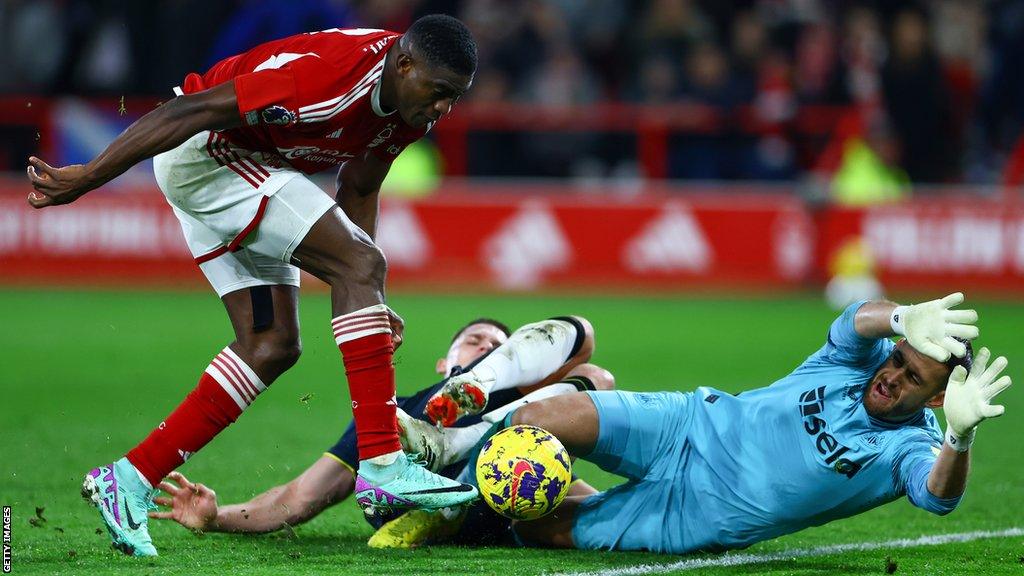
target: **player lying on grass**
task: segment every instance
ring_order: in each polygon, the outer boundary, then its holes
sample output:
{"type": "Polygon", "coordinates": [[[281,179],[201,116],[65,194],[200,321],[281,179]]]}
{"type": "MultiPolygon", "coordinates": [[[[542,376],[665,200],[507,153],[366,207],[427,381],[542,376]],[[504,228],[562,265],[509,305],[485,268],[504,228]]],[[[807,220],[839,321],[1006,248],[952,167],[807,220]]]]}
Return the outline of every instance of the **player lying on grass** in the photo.
{"type": "MultiPolygon", "coordinates": [[[[983,347],[973,359],[968,341],[978,335],[974,310],[949,310],[964,299],[960,293],[942,299],[905,307],[882,301],[852,304],[830,327],[825,344],[788,375],[769,386],[734,395],[703,386],[693,392],[633,393],[617,391],[569,394],[522,406],[499,423],[484,437],[512,424],[536,425],[554,433],[571,453],[629,481],[595,496],[567,498],[551,516],[515,525],[516,534],[526,543],[547,546],[682,553],[737,548],[860,513],[906,495],[913,505],[940,515],[954,510],[965,491],[971,445],[979,422],[1002,414],[1004,409],[989,402],[1012,382],[1001,374],[1008,362],[1001,356],[989,364],[990,352],[983,347]],[[947,422],[945,441],[932,409],[943,406],[947,422]],[[888,339],[893,335],[905,336],[897,344],[888,339]]],[[[448,381],[441,396],[459,405],[465,400],[460,390],[471,385],[485,396],[496,388],[471,371],[448,381]]],[[[474,470],[475,453],[467,470],[474,470]]]]}
{"type": "MultiPolygon", "coordinates": [[[[609,372],[587,363],[594,349],[593,327],[582,317],[547,320],[522,327],[510,338],[506,325],[491,319],[476,319],[457,331],[444,358],[437,360],[436,373],[449,377],[473,368],[484,370],[497,359],[522,358],[533,361],[516,375],[517,381],[491,396],[486,421],[479,416],[463,417],[460,428],[448,429],[442,443],[423,415],[426,400],[440,390],[443,382],[424,389],[413,396],[399,399],[399,423],[405,450],[423,455],[431,468],[453,478],[464,468],[466,455],[492,423],[525,402],[584,389],[611,389],[614,385],[609,372]],[[414,427],[419,433],[404,433],[414,427]]],[[[264,533],[303,523],[351,495],[355,484],[353,466],[357,461],[355,432],[351,423],[338,442],[299,476],[284,485],[276,486],[243,503],[218,506],[214,491],[175,472],[159,487],[169,494],[155,498],[156,502],[172,510],[150,513],[150,517],[173,520],[190,529],[208,532],[264,533]]],[[[409,518],[390,523],[370,541],[372,545],[401,546],[418,542],[443,518],[410,513],[409,518]]],[[[480,504],[466,514],[469,520],[462,523],[460,542],[499,541],[511,524],[480,504]]],[[[596,491],[580,481],[572,485],[570,494],[581,495],[596,491]]],[[[371,520],[378,528],[387,517],[371,520]]]]}
{"type": "Polygon", "coordinates": [[[195,389],[146,439],[116,462],[94,468],[83,481],[83,494],[99,511],[116,548],[136,556],[157,555],[148,533],[146,514],[155,485],[232,423],[300,356],[298,309],[299,268],[331,285],[333,334],[344,361],[358,437],[357,501],[369,505],[439,508],[473,500],[476,491],[412,464],[401,452],[396,423],[393,353],[401,338],[402,321],[385,303],[386,258],[375,244],[379,189],[394,159],[409,144],[425,135],[471,86],[477,65],[476,45],[468,29],[453,17],[434,15],[417,19],[404,34],[372,29],[329,29],[268,42],[217,63],[204,74],[189,73],[171,100],[142,117],[88,164],[53,168],[38,158],[30,158],[27,173],[34,189],[27,200],[35,209],[68,204],[151,156],[158,185],[180,221],[188,247],[227,311],[235,336],[204,371],[195,389]],[[328,195],[306,176],[328,169],[337,169],[337,196],[328,195]]]}

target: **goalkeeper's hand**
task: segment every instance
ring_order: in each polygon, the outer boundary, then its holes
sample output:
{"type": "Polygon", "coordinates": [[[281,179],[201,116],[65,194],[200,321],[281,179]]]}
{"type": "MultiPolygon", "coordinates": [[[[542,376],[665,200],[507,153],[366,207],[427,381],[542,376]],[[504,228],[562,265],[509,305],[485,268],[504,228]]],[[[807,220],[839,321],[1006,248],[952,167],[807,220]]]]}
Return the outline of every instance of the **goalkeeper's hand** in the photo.
{"type": "Polygon", "coordinates": [[[978,337],[978,329],[974,324],[979,319],[975,310],[949,310],[964,301],[964,295],[958,292],[940,299],[909,306],[898,306],[893,312],[890,318],[891,327],[896,334],[905,336],[909,344],[916,350],[940,362],[946,362],[951,354],[962,358],[966,353],[966,346],[953,337],[970,340],[978,337]]]}
{"type": "Polygon", "coordinates": [[[991,365],[987,366],[991,352],[986,348],[982,348],[976,356],[969,374],[963,366],[957,366],[950,375],[945,393],[944,410],[947,421],[946,441],[955,449],[962,452],[967,450],[972,442],[976,426],[983,420],[1002,415],[1005,409],[1003,405],[993,405],[989,402],[997,395],[1011,385],[1011,377],[999,374],[1007,367],[1007,359],[1001,356],[994,360],[991,365]]]}

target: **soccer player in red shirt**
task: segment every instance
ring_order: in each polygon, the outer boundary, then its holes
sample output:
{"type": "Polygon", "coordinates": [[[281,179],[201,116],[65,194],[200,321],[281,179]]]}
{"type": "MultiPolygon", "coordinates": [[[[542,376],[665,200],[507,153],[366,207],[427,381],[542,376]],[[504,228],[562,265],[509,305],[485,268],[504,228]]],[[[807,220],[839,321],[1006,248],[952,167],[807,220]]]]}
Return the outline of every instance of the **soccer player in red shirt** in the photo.
{"type": "Polygon", "coordinates": [[[147,514],[155,485],[234,421],[253,400],[299,358],[298,292],[300,268],[327,282],[331,286],[334,334],[345,364],[358,439],[359,471],[355,489],[358,503],[365,508],[443,508],[475,499],[475,489],[432,473],[409,460],[401,450],[397,429],[392,351],[401,341],[402,321],[384,302],[385,258],[374,242],[380,186],[395,156],[430,129],[470,87],[477,64],[476,45],[468,29],[455,18],[434,15],[419,19],[403,34],[371,29],[325,30],[272,41],[215,64],[205,75],[189,74],[173,99],[138,120],[89,163],[56,168],[33,156],[26,170],[34,188],[27,199],[35,209],[69,203],[121,174],[141,160],[153,156],[157,182],[180,221],[190,251],[226,307],[236,338],[217,355],[203,373],[197,387],[146,439],[118,461],[92,470],[84,480],[83,493],[99,510],[117,549],[138,556],[157,554],[147,531],[147,514]],[[304,175],[339,166],[336,198],[331,198],[304,175]]]}

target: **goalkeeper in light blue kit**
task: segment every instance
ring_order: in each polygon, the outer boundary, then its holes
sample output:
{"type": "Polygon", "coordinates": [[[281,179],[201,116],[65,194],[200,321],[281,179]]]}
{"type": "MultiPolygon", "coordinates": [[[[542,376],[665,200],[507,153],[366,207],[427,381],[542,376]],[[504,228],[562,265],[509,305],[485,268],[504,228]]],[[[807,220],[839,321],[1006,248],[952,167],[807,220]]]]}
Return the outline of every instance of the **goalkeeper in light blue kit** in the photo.
{"type": "MultiPolygon", "coordinates": [[[[595,495],[567,499],[551,516],[516,525],[517,536],[527,544],[595,549],[642,550],[671,553],[738,548],[865,511],[906,495],[912,504],[936,514],[947,514],[957,506],[965,489],[974,430],[983,419],[1003,414],[1003,407],[989,404],[992,398],[1011,384],[1008,376],[999,377],[1008,362],[1002,356],[989,364],[990,352],[983,347],[973,358],[969,340],[978,336],[974,310],[950,310],[964,300],[961,293],[910,307],[882,301],[852,304],[830,327],[825,344],[792,372],[771,385],[734,395],[704,386],[691,393],[586,392],[553,398],[521,407],[490,431],[514,424],[533,424],[553,432],[572,454],[629,479],[626,483],[595,495]],[[943,407],[948,426],[944,437],[931,408],[943,407]],[[888,337],[905,336],[895,344],[888,337]]],[[[451,379],[441,395],[466,414],[483,408],[472,401],[502,387],[502,375],[470,373],[451,379]]]]}

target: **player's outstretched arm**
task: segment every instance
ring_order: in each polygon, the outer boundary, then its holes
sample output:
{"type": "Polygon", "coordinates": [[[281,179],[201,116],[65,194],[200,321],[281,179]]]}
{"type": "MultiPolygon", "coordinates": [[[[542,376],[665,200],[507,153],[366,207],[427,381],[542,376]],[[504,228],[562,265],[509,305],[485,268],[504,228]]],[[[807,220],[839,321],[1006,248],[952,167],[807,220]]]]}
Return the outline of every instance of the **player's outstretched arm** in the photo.
{"type": "Polygon", "coordinates": [[[53,167],[37,157],[30,157],[27,174],[35,190],[28,195],[28,201],[35,209],[70,203],[90,191],[117,177],[142,160],[174,148],[201,131],[232,128],[241,125],[233,82],[227,82],[205,91],[178,97],[171,100],[142,117],[122,133],[98,156],[87,164],[53,167]]]}
{"type": "Polygon", "coordinates": [[[961,358],[966,352],[966,346],[954,338],[971,340],[978,336],[978,329],[975,324],[979,315],[973,310],[951,310],[964,301],[963,293],[954,293],[943,298],[918,304],[902,306],[892,302],[882,301],[867,302],[858,310],[854,320],[856,333],[865,338],[884,338],[896,335],[903,335],[913,348],[940,362],[946,362],[951,354],[961,358]]]}
{"type": "Polygon", "coordinates": [[[215,492],[202,484],[191,482],[179,472],[173,472],[158,488],[169,495],[154,498],[154,502],[171,510],[152,512],[148,516],[157,519],[174,520],[186,528],[203,532],[265,533],[306,522],[330,506],[343,500],[352,492],[354,481],[351,471],[332,458],[323,456],[296,478],[286,484],[273,487],[244,503],[218,506],[215,492]]]}
{"type": "Polygon", "coordinates": [[[929,474],[927,488],[937,498],[956,498],[964,493],[969,469],[969,451],[973,442],[977,425],[986,419],[1001,416],[1005,410],[1004,406],[990,404],[994,397],[1011,385],[1011,378],[1007,375],[1001,375],[1008,363],[1005,357],[997,357],[989,366],[990,352],[987,348],[981,348],[975,358],[969,374],[961,365],[955,368],[949,378],[945,394],[943,407],[947,422],[945,442],[929,474]]]}

